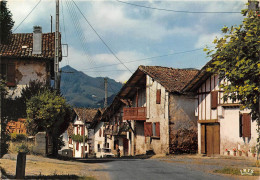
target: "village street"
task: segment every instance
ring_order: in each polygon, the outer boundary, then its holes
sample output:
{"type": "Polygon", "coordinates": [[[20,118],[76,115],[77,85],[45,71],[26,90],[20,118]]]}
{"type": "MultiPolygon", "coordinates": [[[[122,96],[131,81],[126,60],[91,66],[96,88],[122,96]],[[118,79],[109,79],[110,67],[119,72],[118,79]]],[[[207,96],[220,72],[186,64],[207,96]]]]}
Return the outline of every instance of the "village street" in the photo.
{"type": "MultiPolygon", "coordinates": [[[[176,179],[180,180],[185,179],[209,179],[213,180],[226,179],[247,179],[253,180],[259,178],[256,176],[239,176],[218,174],[213,172],[215,170],[219,170],[227,167],[239,169],[253,169],[256,173],[257,169],[254,165],[254,160],[247,160],[242,157],[207,157],[203,157],[196,155],[159,156],[155,156],[150,158],[144,157],[126,158],[80,159],[67,161],[42,157],[40,156],[27,155],[26,170],[26,178],[34,178],[40,174],[43,176],[49,177],[56,176],[56,178],[64,178],[64,176],[70,175],[72,179],[76,179],[79,177],[89,178],[90,177],[94,177],[94,179],[128,180],[137,179],[143,180],[150,179],[148,180],[176,179]]],[[[6,172],[9,178],[13,178],[15,174],[16,154],[6,154],[0,161],[0,165],[6,172]]]]}

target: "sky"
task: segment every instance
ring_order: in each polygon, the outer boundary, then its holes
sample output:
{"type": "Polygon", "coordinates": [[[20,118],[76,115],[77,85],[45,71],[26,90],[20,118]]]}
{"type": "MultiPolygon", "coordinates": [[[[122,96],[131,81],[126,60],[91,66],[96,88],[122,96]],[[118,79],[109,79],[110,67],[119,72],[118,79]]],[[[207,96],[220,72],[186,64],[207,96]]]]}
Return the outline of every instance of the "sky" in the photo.
{"type": "MultiPolygon", "coordinates": [[[[140,6],[135,6],[115,0],[91,0],[87,1],[71,0],[60,0],[60,31],[62,35],[62,44],[68,44],[68,52],[63,45],[63,56],[68,55],[68,57],[63,57],[60,67],[68,65],[93,77],[108,77],[120,82],[126,82],[139,65],[162,66],[176,68],[194,68],[199,69],[203,67],[210,59],[203,50],[206,46],[214,48],[212,42],[214,38],[223,36],[220,29],[225,26],[239,25],[243,22],[243,17],[239,12],[246,7],[246,0],[234,1],[236,0],[225,1],[199,0],[201,1],[192,0],[188,1],[184,0],[178,1],[173,0],[169,1],[133,1],[121,0],[124,2],[135,4],[140,6]],[[141,6],[151,7],[155,9],[140,7],[141,6]],[[216,12],[230,12],[228,13],[214,13],[216,12]]],[[[53,16],[53,32],[55,29],[55,0],[12,0],[8,0],[8,8],[12,12],[14,23],[13,33],[32,33],[34,25],[42,26],[43,33],[51,32],[51,16],[53,16]],[[39,1],[41,2],[36,6],[39,1]]]]}

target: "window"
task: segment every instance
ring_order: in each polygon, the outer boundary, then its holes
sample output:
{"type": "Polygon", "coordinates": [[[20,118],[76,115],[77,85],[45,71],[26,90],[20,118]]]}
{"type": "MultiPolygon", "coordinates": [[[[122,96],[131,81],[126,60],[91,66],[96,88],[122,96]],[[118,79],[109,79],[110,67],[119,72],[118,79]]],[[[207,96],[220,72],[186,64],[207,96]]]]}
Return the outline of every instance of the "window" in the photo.
{"type": "Polygon", "coordinates": [[[161,89],[158,89],[156,93],[156,104],[160,104],[161,102],[161,89]]]}
{"type": "Polygon", "coordinates": [[[218,91],[212,91],[211,94],[211,109],[216,109],[218,105],[218,91]]]}
{"type": "Polygon", "coordinates": [[[1,68],[2,78],[7,81],[7,86],[15,86],[16,82],[15,84],[15,64],[11,63],[7,64],[1,64],[1,68]]]}
{"type": "Polygon", "coordinates": [[[156,137],[160,137],[160,123],[159,122],[155,122],[154,124],[153,122],[153,136],[156,137]]]}
{"type": "Polygon", "coordinates": [[[69,140],[69,144],[72,144],[72,138],[70,136],[69,140]]]}
{"type": "Polygon", "coordinates": [[[87,146],[85,146],[85,151],[87,151],[87,146]]]}
{"type": "Polygon", "coordinates": [[[99,152],[101,152],[100,144],[97,144],[98,153],[99,152]]]}
{"type": "Polygon", "coordinates": [[[76,149],[78,152],[79,148],[79,142],[77,142],[76,145],[76,149]]]}
{"type": "Polygon", "coordinates": [[[100,128],[99,130],[99,137],[103,136],[102,135],[102,132],[100,128]]]}
{"type": "Polygon", "coordinates": [[[158,122],[152,122],[154,123],[150,122],[145,122],[144,125],[144,133],[145,137],[160,137],[160,123],[158,122]]]}
{"type": "Polygon", "coordinates": [[[251,115],[248,113],[242,113],[244,114],[240,114],[239,123],[239,136],[242,137],[251,137],[251,115]]]}

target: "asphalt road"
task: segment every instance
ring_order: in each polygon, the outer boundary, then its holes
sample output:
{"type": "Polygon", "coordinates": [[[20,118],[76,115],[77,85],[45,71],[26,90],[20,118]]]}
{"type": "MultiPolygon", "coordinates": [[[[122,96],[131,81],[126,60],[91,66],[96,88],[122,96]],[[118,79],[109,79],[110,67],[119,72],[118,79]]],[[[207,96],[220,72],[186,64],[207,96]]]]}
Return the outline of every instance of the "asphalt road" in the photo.
{"type": "Polygon", "coordinates": [[[230,177],[228,177],[209,173],[204,171],[197,168],[191,168],[191,166],[186,164],[180,163],[174,162],[176,163],[169,163],[155,159],[120,159],[122,160],[111,161],[100,163],[106,167],[105,169],[100,169],[100,171],[104,171],[109,172],[111,180],[170,180],[174,179],[179,180],[188,180],[186,179],[199,180],[207,179],[214,180],[218,180],[233,179],[230,177]]]}

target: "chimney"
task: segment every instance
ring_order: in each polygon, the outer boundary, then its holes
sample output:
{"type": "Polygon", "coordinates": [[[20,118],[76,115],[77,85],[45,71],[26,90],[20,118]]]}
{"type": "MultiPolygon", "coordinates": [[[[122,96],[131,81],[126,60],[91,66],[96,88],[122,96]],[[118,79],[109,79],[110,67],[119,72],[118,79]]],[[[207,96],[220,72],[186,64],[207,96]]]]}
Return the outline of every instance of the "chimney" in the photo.
{"type": "Polygon", "coordinates": [[[33,29],[33,50],[32,54],[41,54],[42,52],[42,27],[40,26],[34,26],[33,29]]]}

